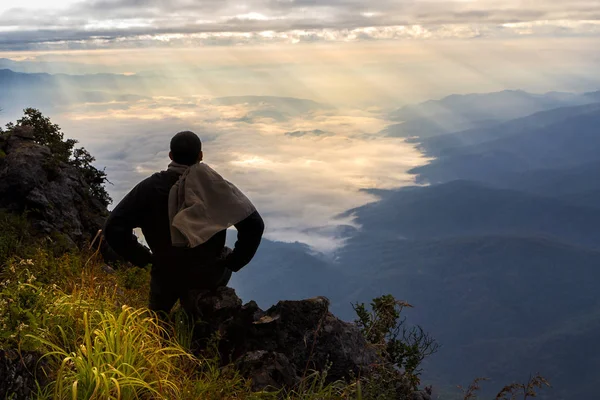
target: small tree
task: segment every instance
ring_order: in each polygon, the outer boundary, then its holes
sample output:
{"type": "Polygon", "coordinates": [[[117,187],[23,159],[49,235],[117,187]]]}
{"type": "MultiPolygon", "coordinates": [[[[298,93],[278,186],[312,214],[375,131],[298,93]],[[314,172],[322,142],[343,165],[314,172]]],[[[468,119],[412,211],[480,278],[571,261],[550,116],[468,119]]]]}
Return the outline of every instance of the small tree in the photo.
{"type": "Polygon", "coordinates": [[[404,377],[415,391],[420,383],[419,377],[422,371],[420,365],[425,358],[437,352],[439,345],[435,340],[419,326],[405,327],[405,318],[401,318],[402,311],[406,308],[412,306],[408,303],[396,300],[391,294],[373,299],[370,312],[363,303],[352,305],[358,317],[357,323],[367,341],[375,346],[383,359],[393,367],[403,372],[404,377]]]}
{"type": "Polygon", "coordinates": [[[47,146],[51,151],[55,161],[67,163],[76,167],[81,173],[90,190],[90,194],[97,199],[105,206],[111,203],[111,199],[104,186],[108,181],[107,176],[104,170],[99,170],[91,164],[96,160],[85,148],[75,148],[77,141],[73,139],[64,139],[64,135],[58,125],[51,122],[50,118],[43,116],[39,110],[32,108],[28,108],[24,110],[24,116],[14,124],[10,123],[6,126],[9,131],[18,126],[29,126],[33,128],[34,141],[41,145],[47,146]]]}

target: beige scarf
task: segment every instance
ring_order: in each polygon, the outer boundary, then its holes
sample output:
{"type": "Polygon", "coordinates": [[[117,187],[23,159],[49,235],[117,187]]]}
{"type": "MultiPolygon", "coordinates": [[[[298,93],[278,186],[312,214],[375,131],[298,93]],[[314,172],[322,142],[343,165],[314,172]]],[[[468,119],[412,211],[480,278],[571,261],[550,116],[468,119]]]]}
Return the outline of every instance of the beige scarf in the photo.
{"type": "Polygon", "coordinates": [[[182,174],[178,182],[171,188],[169,196],[169,217],[171,225],[171,236],[173,246],[182,247],[195,247],[204,243],[217,233],[230,227],[240,222],[257,210],[247,197],[235,186],[223,178],[215,171],[204,163],[199,163],[190,167],[172,162],[168,169],[182,174]]]}

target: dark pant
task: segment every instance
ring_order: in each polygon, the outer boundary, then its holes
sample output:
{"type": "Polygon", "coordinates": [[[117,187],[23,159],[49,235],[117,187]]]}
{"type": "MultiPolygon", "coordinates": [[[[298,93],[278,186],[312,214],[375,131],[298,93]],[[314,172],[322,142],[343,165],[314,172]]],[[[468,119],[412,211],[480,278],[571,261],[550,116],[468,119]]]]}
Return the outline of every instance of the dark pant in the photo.
{"type": "Polygon", "coordinates": [[[149,308],[163,317],[169,314],[171,310],[177,301],[185,297],[190,291],[195,290],[215,289],[222,286],[226,286],[233,272],[214,263],[210,265],[188,267],[174,266],[172,268],[160,266],[153,268],[151,275],[149,308]]]}

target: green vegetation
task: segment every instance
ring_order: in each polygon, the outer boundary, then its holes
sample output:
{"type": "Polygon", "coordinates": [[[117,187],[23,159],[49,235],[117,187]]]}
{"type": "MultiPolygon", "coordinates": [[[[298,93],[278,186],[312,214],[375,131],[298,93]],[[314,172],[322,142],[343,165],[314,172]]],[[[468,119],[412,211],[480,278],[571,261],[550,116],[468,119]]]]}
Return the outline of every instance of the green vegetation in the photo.
{"type": "Polygon", "coordinates": [[[25,216],[16,216],[10,213],[0,209],[0,238],[0,265],[5,264],[11,256],[17,255],[26,256],[26,248],[30,242],[29,225],[25,216]]]}
{"type": "MultiPolygon", "coordinates": [[[[65,254],[59,257],[39,247],[28,258],[12,257],[2,267],[0,289],[0,348],[43,351],[46,364],[45,370],[50,383],[37,392],[38,399],[226,399],[301,398],[347,398],[356,386],[340,383],[324,385],[325,374],[314,373],[308,376],[296,390],[288,392],[252,392],[250,382],[239,376],[234,368],[221,368],[214,351],[208,348],[205,355],[197,357],[188,352],[185,345],[190,332],[176,332],[174,327],[159,325],[156,316],[144,308],[148,288],[146,284],[127,285],[142,279],[143,270],[120,270],[115,274],[106,274],[98,260],[87,254],[65,254]]],[[[178,324],[178,329],[184,329],[186,324],[178,324]]]]}
{"type": "Polygon", "coordinates": [[[377,385],[377,389],[370,392],[389,393],[388,399],[396,397],[396,374],[387,373],[387,371],[402,371],[403,375],[402,379],[409,384],[405,387],[410,391],[402,394],[408,396],[413,391],[418,390],[420,383],[420,375],[422,371],[419,366],[425,358],[437,352],[440,345],[419,326],[405,327],[405,319],[401,319],[401,314],[404,308],[413,306],[405,302],[399,301],[389,294],[374,299],[369,312],[364,304],[355,304],[354,309],[358,317],[357,323],[367,341],[375,346],[383,360],[387,363],[379,372],[380,379],[376,382],[369,382],[370,386],[377,385]]]}

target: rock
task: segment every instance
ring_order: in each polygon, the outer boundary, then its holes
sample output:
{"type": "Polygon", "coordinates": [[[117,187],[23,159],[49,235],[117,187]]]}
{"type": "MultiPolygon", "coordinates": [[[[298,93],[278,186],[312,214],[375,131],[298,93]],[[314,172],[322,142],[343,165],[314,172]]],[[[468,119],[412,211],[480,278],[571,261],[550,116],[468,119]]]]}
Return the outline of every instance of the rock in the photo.
{"type": "Polygon", "coordinates": [[[194,339],[197,347],[203,347],[215,332],[221,332],[228,323],[231,318],[238,315],[242,307],[242,302],[236,294],[234,290],[226,287],[221,287],[215,290],[201,290],[189,292],[186,297],[181,299],[181,305],[187,313],[196,323],[194,339]]]}
{"type": "Polygon", "coordinates": [[[266,315],[279,318],[270,325],[275,325],[275,330],[279,331],[277,347],[282,347],[295,365],[302,366],[304,371],[314,370],[323,371],[331,362],[331,366],[327,376],[332,380],[344,379],[352,373],[359,374],[379,360],[373,349],[368,346],[363,336],[355,325],[341,321],[329,312],[329,301],[325,298],[319,297],[313,299],[301,301],[282,301],[267,311],[266,315]]]}
{"type": "Polygon", "coordinates": [[[236,368],[241,374],[252,381],[252,389],[255,391],[260,391],[272,389],[276,390],[297,385],[299,381],[295,367],[286,356],[280,353],[259,350],[247,353],[236,362],[236,368]]]}
{"type": "Polygon", "coordinates": [[[106,264],[103,264],[101,267],[102,271],[106,273],[107,274],[115,274],[116,272],[112,267],[106,264]]]}
{"type": "Polygon", "coordinates": [[[0,398],[17,400],[22,399],[29,399],[37,390],[37,384],[41,384],[42,388],[45,383],[45,375],[42,369],[44,363],[40,360],[41,354],[34,352],[20,352],[13,350],[0,350],[0,398]]]}
{"type": "Polygon", "coordinates": [[[18,126],[13,129],[11,133],[15,136],[24,139],[30,140],[34,140],[35,136],[34,135],[34,128],[30,126],[18,126]]]}
{"type": "Polygon", "coordinates": [[[313,371],[324,371],[328,369],[327,378],[330,382],[369,372],[371,365],[380,361],[374,349],[369,346],[355,325],[341,321],[329,312],[329,301],[322,297],[300,301],[283,301],[264,312],[253,301],[243,306],[232,288],[220,288],[215,291],[200,291],[193,294],[184,304],[185,309],[195,319],[200,321],[195,330],[194,344],[201,350],[214,333],[220,334],[219,351],[224,365],[233,362],[248,366],[244,368],[247,377],[260,376],[263,383],[272,371],[264,365],[260,368],[260,360],[277,360],[276,371],[291,371],[282,357],[287,359],[297,375],[278,378],[276,382],[286,385],[297,380],[313,371]]]}
{"type": "Polygon", "coordinates": [[[417,392],[413,392],[412,395],[411,400],[431,400],[431,394],[425,391],[415,391],[417,392]]]}
{"type": "Polygon", "coordinates": [[[0,147],[4,155],[0,160],[0,208],[17,213],[27,212],[32,225],[39,234],[48,236],[53,240],[57,239],[56,233],[62,234],[65,247],[80,246],[90,241],[102,227],[108,214],[107,208],[89,194],[89,188],[79,170],[73,166],[57,160],[52,154],[49,148],[33,142],[33,132],[31,127],[23,126],[13,128],[9,135],[4,135],[0,147]]]}

